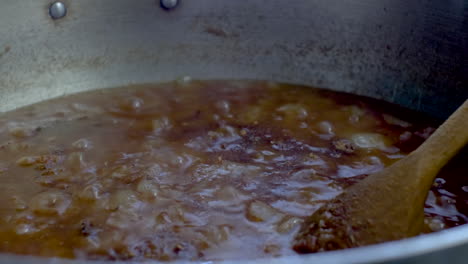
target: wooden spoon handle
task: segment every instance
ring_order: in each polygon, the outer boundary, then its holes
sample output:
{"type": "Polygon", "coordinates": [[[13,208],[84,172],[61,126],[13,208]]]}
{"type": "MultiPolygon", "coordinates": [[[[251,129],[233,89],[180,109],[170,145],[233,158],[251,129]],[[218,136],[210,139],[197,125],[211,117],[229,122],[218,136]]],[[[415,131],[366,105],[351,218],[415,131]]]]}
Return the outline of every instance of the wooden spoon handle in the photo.
{"type": "Polygon", "coordinates": [[[424,223],[424,202],[435,177],[439,171],[462,147],[468,143],[468,99],[436,131],[432,136],[415,151],[406,157],[383,170],[372,175],[347,189],[340,195],[326,204],[305,221],[294,243],[294,249],[299,252],[313,252],[354,247],[400,239],[420,234],[424,223]]]}
{"type": "Polygon", "coordinates": [[[426,166],[430,166],[431,169],[427,168],[430,171],[438,171],[462,148],[468,143],[468,99],[434,132],[434,134],[427,140],[415,151],[410,155],[416,155],[422,162],[426,166]]]}

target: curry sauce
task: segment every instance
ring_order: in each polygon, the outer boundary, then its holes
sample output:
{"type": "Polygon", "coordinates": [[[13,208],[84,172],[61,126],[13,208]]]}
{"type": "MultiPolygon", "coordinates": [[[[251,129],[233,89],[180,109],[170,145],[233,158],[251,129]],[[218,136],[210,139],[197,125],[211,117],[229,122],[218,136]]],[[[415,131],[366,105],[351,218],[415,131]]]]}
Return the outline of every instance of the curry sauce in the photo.
{"type": "MultiPolygon", "coordinates": [[[[182,81],[163,84],[134,86],[87,92],[50,100],[0,115],[0,252],[70,258],[124,260],[175,260],[180,259],[203,260],[245,259],[297,254],[291,249],[291,241],[304,219],[347,187],[399,160],[418,147],[435,129],[440,122],[417,113],[377,100],[307,87],[256,81],[182,81]]],[[[467,169],[463,165],[467,153],[461,153],[436,179],[426,201],[426,233],[467,223],[468,191],[467,169]]]]}

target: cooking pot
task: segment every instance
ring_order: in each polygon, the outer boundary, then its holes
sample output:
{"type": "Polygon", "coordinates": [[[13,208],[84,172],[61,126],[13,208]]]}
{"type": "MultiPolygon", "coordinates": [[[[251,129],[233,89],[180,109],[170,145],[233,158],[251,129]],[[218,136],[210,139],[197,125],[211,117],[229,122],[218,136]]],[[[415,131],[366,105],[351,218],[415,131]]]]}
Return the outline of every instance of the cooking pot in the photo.
{"type": "MultiPolygon", "coordinates": [[[[64,0],[60,4],[44,0],[3,0],[0,6],[0,112],[58,96],[92,89],[172,80],[188,76],[197,79],[258,79],[309,85],[378,98],[444,118],[468,97],[468,2],[463,0],[430,1],[426,0],[363,0],[359,1],[337,0],[246,0],[240,1],[194,0],[98,0],[64,0]]],[[[400,241],[354,249],[300,256],[244,261],[226,261],[225,263],[465,263],[468,259],[468,225],[440,232],[400,241]]],[[[79,261],[0,254],[0,263],[74,263],[79,261]]]]}

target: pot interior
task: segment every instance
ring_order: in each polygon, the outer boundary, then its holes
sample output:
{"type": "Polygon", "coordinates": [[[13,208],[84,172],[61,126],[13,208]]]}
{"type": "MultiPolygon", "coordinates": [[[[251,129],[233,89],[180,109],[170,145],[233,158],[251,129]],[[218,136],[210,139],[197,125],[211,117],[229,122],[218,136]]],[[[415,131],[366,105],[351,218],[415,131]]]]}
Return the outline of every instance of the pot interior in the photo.
{"type": "MultiPolygon", "coordinates": [[[[445,3],[395,0],[349,2],[336,0],[298,0],[293,3],[277,0],[216,1],[212,0],[181,1],[177,7],[169,11],[161,8],[158,1],[101,0],[63,1],[68,11],[64,18],[53,20],[49,14],[49,1],[26,0],[4,2],[0,11],[0,113],[54,97],[89,90],[133,84],[163,82],[190,76],[194,79],[242,79],[267,80],[312,86],[362,95],[391,102],[444,119],[468,97],[467,66],[467,16],[468,4],[463,1],[450,1],[445,3]]],[[[466,238],[461,235],[467,227],[461,227],[444,233],[431,235],[424,239],[415,239],[349,251],[345,253],[267,260],[266,263],[308,262],[314,259],[334,263],[347,256],[361,262],[371,261],[385,257],[389,259],[424,257],[428,261],[435,261],[427,252],[449,248],[450,254],[461,255],[466,238]]],[[[36,262],[37,258],[23,257],[26,264],[36,262]]],[[[1,255],[0,261],[11,261],[10,255],[1,255]]]]}

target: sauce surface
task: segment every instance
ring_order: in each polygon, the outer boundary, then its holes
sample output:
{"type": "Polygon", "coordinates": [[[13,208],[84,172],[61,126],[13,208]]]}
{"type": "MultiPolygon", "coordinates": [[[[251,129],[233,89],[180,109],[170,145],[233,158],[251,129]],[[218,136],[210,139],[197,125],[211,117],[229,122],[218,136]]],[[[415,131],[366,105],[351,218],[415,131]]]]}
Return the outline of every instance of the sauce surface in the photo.
{"type": "MultiPolygon", "coordinates": [[[[402,158],[417,147],[432,133],[439,122],[390,104],[362,97],[292,85],[247,81],[191,81],[100,90],[51,100],[0,115],[0,252],[85,259],[136,260],[152,259],[161,260],[189,259],[196,260],[246,259],[297,254],[291,248],[291,241],[304,219],[347,187],[402,158]]],[[[468,171],[462,163],[467,157],[466,151],[457,156],[437,177],[426,201],[426,233],[467,223],[468,209],[468,171]]]]}

